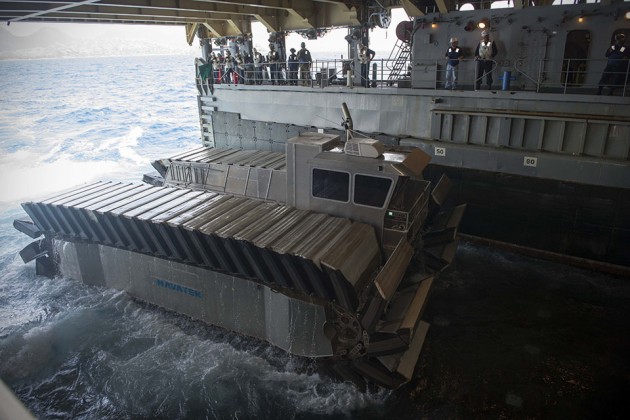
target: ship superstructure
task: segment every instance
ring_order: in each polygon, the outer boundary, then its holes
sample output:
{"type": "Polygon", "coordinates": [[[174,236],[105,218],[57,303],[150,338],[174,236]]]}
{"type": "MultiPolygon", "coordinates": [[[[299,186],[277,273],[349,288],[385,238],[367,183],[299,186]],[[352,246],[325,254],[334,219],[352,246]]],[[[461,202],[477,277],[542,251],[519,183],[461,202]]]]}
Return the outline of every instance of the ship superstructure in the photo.
{"type": "MultiPolygon", "coordinates": [[[[622,34],[630,38],[630,6],[626,1],[609,4],[588,4],[426,13],[399,25],[399,47],[389,60],[374,59],[370,64],[370,88],[361,86],[358,57],[351,55],[357,43],[364,41],[366,31],[348,32],[350,59],[315,61],[308,86],[281,86],[226,83],[197,75],[203,144],[251,149],[280,150],[288,138],[315,125],[329,132],[339,132],[337,111],[328,104],[345,102],[352,110],[355,123],[366,134],[387,144],[418,147],[432,157],[428,176],[434,180],[445,171],[456,185],[450,197],[452,204],[468,203],[469,208],[461,232],[502,244],[517,244],[511,249],[540,249],[590,267],[582,259],[628,267],[630,259],[626,244],[630,241],[626,208],[630,203],[630,119],[628,63],[615,74],[614,90],[606,87],[597,95],[601,79],[608,62],[605,54],[622,34]],[[492,61],[493,86],[487,87],[485,78],[477,77],[474,52],[484,30],[499,49],[492,61]],[[446,61],[444,54],[454,36],[465,54],[459,66],[457,90],[444,89],[446,61]]],[[[241,48],[237,41],[228,39],[218,47],[215,38],[207,38],[208,49],[241,48]]]]}

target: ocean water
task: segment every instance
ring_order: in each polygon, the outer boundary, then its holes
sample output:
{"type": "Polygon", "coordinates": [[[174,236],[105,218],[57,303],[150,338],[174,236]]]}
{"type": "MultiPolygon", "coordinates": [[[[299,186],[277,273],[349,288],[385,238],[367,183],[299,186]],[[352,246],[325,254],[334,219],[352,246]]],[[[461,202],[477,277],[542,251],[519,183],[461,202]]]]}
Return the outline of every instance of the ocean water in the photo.
{"type": "Polygon", "coordinates": [[[350,384],[339,383],[313,372],[312,366],[259,341],[245,338],[133,300],[122,292],[84,285],[66,278],[49,279],[35,276],[34,263],[24,265],[17,253],[32,240],[11,227],[14,219],[24,215],[19,204],[77,184],[101,179],[139,181],[142,174],[153,170],[148,162],[200,145],[193,62],[191,57],[106,58],[0,62],[0,326],[0,376],[38,418],[131,419],[273,419],[564,418],[621,418],[628,412],[627,395],[630,391],[630,305],[630,284],[624,279],[524,257],[475,245],[461,243],[453,264],[435,283],[424,317],[431,325],[413,381],[395,392],[362,393],[350,384]]]}
{"type": "Polygon", "coordinates": [[[218,419],[343,417],[363,412],[377,412],[388,393],[364,394],[348,384],[337,383],[312,373],[312,369],[271,347],[132,300],[125,293],[92,287],[64,278],[49,279],[35,276],[33,263],[24,265],[17,253],[31,240],[11,227],[14,218],[25,215],[18,204],[78,184],[96,180],[140,181],[143,173],[152,172],[150,162],[201,145],[192,59],[187,56],[0,61],[0,206],[0,376],[39,418],[214,418],[218,419]]]}

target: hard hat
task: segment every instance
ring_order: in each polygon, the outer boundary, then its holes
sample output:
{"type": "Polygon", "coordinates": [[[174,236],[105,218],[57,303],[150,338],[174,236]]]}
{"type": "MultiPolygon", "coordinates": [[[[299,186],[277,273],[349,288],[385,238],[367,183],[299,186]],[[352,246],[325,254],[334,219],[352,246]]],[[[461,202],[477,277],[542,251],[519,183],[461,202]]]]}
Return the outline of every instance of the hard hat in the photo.
{"type": "Polygon", "coordinates": [[[484,37],[489,35],[488,31],[487,30],[483,30],[485,31],[482,31],[481,36],[484,37]]]}
{"type": "Polygon", "coordinates": [[[626,39],[626,35],[623,33],[619,33],[615,35],[615,40],[618,41],[622,41],[626,39]]]}
{"type": "Polygon", "coordinates": [[[301,44],[301,47],[305,47],[305,43],[303,41],[301,44]]]}
{"type": "Polygon", "coordinates": [[[452,37],[449,42],[451,43],[458,42],[458,39],[456,37],[452,37]]]}
{"type": "Polygon", "coordinates": [[[294,53],[296,51],[295,48],[290,48],[290,52],[294,53]]]}

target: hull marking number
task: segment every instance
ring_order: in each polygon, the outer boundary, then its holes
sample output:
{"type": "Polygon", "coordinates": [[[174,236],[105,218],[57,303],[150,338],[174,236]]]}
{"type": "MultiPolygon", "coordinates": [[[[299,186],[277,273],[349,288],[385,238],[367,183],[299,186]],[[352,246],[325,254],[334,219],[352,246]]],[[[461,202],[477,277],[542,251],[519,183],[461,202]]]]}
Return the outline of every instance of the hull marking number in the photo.
{"type": "Polygon", "coordinates": [[[526,156],[525,155],[523,164],[524,166],[535,167],[537,166],[537,158],[535,157],[530,157],[526,156]]]}

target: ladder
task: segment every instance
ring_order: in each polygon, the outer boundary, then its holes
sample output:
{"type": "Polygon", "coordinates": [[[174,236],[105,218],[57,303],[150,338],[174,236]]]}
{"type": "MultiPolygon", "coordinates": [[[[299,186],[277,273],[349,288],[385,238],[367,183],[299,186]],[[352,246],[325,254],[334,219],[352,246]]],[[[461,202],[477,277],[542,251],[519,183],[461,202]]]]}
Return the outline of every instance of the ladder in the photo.
{"type": "Polygon", "coordinates": [[[401,74],[405,72],[407,64],[409,60],[411,50],[409,42],[401,41],[403,40],[398,39],[391,52],[387,62],[389,63],[392,61],[394,62],[389,74],[387,81],[388,86],[392,86],[396,82],[397,82],[401,74]]]}

